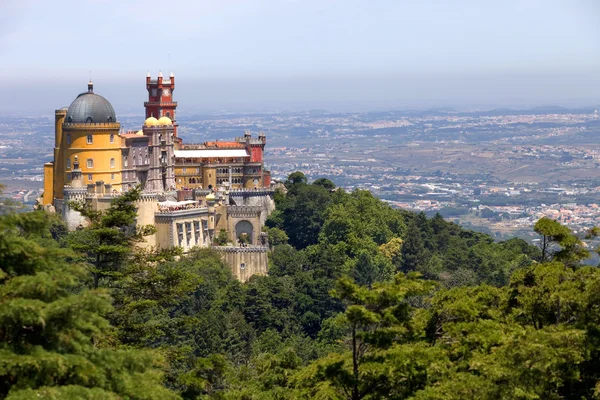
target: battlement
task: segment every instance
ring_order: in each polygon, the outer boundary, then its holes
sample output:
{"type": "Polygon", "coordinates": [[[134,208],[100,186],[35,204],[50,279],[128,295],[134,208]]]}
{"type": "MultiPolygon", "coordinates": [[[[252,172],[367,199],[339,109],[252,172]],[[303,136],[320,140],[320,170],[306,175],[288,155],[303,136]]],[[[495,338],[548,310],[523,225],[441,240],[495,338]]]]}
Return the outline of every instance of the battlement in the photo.
{"type": "Polygon", "coordinates": [[[256,188],[258,189],[233,189],[229,191],[229,195],[232,196],[240,196],[244,197],[253,196],[269,196],[274,194],[274,190],[270,189],[256,188]]]}
{"type": "Polygon", "coordinates": [[[154,193],[141,193],[138,200],[140,202],[157,202],[158,200],[158,194],[154,193]]]}
{"type": "Polygon", "coordinates": [[[265,139],[264,135],[263,137],[258,139],[249,137],[236,137],[235,140],[238,143],[248,143],[251,145],[263,145],[265,144],[264,137],[265,139]]]}
{"type": "Polygon", "coordinates": [[[254,217],[259,216],[263,208],[260,206],[249,206],[245,205],[237,206],[227,206],[227,212],[229,216],[236,217],[254,217]]]}
{"type": "Polygon", "coordinates": [[[234,246],[211,246],[214,250],[227,253],[265,253],[269,251],[269,247],[265,246],[248,246],[244,247],[234,246]]]}

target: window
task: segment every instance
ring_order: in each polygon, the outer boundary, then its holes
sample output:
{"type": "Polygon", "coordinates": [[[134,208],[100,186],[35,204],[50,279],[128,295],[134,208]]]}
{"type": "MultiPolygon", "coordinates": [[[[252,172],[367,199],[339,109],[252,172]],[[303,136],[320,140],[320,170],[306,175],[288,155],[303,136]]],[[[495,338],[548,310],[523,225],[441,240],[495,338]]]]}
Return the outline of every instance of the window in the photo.
{"type": "Polygon", "coordinates": [[[71,143],[71,134],[67,134],[66,137],[66,141],[67,145],[70,145],[71,143]]]}
{"type": "Polygon", "coordinates": [[[183,168],[182,171],[184,173],[188,172],[187,171],[187,168],[183,168]]]}
{"type": "Polygon", "coordinates": [[[123,160],[124,166],[127,167],[128,167],[128,160],[126,155],[123,160]]]}
{"type": "Polygon", "coordinates": [[[92,181],[93,179],[93,178],[92,174],[88,174],[88,181],[92,181]]]}
{"type": "Polygon", "coordinates": [[[67,158],[66,163],[66,168],[69,169],[71,168],[71,162],[70,158],[67,158]]]}
{"type": "Polygon", "coordinates": [[[178,236],[178,242],[180,246],[182,245],[183,241],[183,224],[177,223],[179,224],[176,224],[178,236]]]}
{"type": "Polygon", "coordinates": [[[111,144],[114,143],[114,134],[110,134],[110,142],[111,144]]]}
{"type": "Polygon", "coordinates": [[[113,172],[111,175],[111,180],[114,180],[115,179],[115,175],[113,172]]]}
{"type": "Polygon", "coordinates": [[[112,158],[110,160],[110,168],[115,168],[115,160],[116,159],[112,158]]]}
{"type": "Polygon", "coordinates": [[[87,168],[93,168],[94,164],[93,159],[87,159],[86,165],[87,163],[87,168]]]}
{"type": "Polygon", "coordinates": [[[93,136],[91,135],[87,135],[87,144],[93,144],[93,136]]]}
{"type": "Polygon", "coordinates": [[[241,263],[240,266],[240,270],[245,270],[246,266],[246,265],[245,263],[241,263]]]}
{"type": "Polygon", "coordinates": [[[193,222],[194,226],[195,242],[197,244],[199,244],[200,234],[200,223],[199,221],[195,221],[193,222]]]}

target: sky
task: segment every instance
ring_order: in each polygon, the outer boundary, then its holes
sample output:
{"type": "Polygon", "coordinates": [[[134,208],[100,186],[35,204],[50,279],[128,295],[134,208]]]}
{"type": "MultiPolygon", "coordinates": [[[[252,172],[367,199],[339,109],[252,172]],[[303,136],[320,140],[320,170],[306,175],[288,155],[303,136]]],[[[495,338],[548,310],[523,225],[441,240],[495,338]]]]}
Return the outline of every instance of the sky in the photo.
{"type": "Polygon", "coordinates": [[[0,72],[4,82],[0,89],[0,113],[44,113],[69,104],[79,92],[85,91],[90,72],[97,92],[108,98],[119,113],[140,113],[145,96],[145,75],[174,72],[177,84],[174,94],[181,112],[194,113],[221,111],[298,110],[310,108],[349,109],[419,108],[445,106],[473,108],[550,105],[583,106],[600,104],[600,3],[596,0],[203,0],[186,1],[124,0],[64,0],[57,2],[42,0],[0,0],[0,72]]]}

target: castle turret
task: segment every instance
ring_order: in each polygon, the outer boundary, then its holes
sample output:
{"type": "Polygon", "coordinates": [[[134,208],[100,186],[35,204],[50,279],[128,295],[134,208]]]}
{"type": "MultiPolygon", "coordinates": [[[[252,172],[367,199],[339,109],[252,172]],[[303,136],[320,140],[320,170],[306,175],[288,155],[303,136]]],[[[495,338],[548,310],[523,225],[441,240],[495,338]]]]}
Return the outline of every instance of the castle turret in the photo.
{"type": "Polygon", "coordinates": [[[173,92],[175,88],[175,78],[172,72],[168,78],[164,78],[162,72],[159,72],[157,79],[153,80],[148,72],[146,79],[146,84],[148,92],[148,101],[144,102],[144,106],[146,111],[146,118],[153,117],[159,119],[162,117],[168,117],[172,122],[174,129],[174,134],[177,138],[177,132],[176,113],[177,103],[173,101],[173,92]]]}

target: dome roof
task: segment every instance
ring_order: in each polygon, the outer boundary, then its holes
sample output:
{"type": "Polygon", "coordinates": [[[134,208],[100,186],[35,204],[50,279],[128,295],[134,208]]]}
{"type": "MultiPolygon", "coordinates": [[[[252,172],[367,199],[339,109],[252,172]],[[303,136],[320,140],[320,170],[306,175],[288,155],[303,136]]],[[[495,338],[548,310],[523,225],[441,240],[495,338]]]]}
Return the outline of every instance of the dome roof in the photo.
{"type": "Polygon", "coordinates": [[[150,117],[146,119],[144,123],[145,126],[154,126],[158,125],[158,120],[154,117],[150,117]]]}
{"type": "Polygon", "coordinates": [[[209,193],[206,197],[206,200],[209,201],[213,201],[217,198],[216,197],[213,193],[209,193]]]}
{"type": "Polygon", "coordinates": [[[136,135],[143,135],[143,130],[140,130],[136,132],[136,135]]]}
{"type": "Polygon", "coordinates": [[[170,118],[165,116],[162,116],[158,121],[158,125],[172,125],[172,122],[170,118]]]}
{"type": "Polygon", "coordinates": [[[109,101],[103,97],[93,93],[93,85],[90,81],[88,85],[88,92],[82,93],[74,100],[68,108],[65,121],[68,123],[99,123],[116,122],[116,116],[113,108],[109,101]]]}

